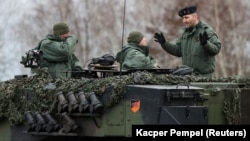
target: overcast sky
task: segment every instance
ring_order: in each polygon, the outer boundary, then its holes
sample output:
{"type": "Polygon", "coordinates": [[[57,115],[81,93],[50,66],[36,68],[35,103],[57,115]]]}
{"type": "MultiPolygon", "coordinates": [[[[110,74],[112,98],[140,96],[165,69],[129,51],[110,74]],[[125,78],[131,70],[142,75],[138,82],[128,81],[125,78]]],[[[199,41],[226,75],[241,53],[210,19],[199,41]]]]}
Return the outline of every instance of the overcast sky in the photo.
{"type": "Polygon", "coordinates": [[[25,11],[29,12],[29,6],[32,5],[26,1],[28,0],[12,0],[8,1],[2,0],[0,6],[0,14],[1,12],[0,20],[1,32],[0,43],[1,47],[0,50],[1,51],[0,58],[4,58],[4,60],[2,59],[1,61],[2,65],[3,65],[10,69],[3,75],[1,75],[1,79],[0,80],[5,80],[13,78],[15,74],[20,74],[20,68],[18,67],[20,59],[20,56],[17,56],[17,53],[20,52],[20,48],[18,47],[19,43],[15,41],[15,36],[14,38],[15,32],[11,29],[13,29],[13,27],[19,25],[16,25],[17,21],[24,20],[26,19],[22,19],[22,16],[25,11]],[[17,61],[9,61],[12,60],[14,59],[17,61]]]}

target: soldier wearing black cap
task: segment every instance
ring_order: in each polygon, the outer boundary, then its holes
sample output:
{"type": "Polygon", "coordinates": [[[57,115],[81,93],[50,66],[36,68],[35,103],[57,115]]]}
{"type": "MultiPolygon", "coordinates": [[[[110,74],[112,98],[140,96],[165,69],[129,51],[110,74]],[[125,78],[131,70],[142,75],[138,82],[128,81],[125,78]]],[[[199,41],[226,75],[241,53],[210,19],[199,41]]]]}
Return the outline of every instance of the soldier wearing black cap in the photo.
{"type": "Polygon", "coordinates": [[[69,31],[70,31],[68,26],[65,22],[59,22],[53,25],[53,34],[48,34],[45,39],[42,40],[39,47],[42,52],[42,57],[43,59],[41,61],[40,68],[46,67],[47,69],[48,67],[48,71],[52,77],[53,78],[72,78],[72,74],[75,75],[75,73],[71,73],[76,70],[81,71],[83,70],[82,66],[77,58],[74,53],[75,49],[75,45],[77,44],[78,40],[76,36],[74,35],[70,35],[69,31]]]}
{"type": "Polygon", "coordinates": [[[221,45],[220,41],[213,28],[203,21],[199,20],[197,12],[197,6],[189,6],[191,7],[186,7],[182,9],[177,14],[182,18],[182,22],[183,22],[185,26],[182,33],[178,39],[175,44],[171,43],[167,41],[162,33],[155,33],[154,37],[156,42],[158,42],[166,52],[178,57],[182,57],[182,64],[193,68],[195,74],[207,77],[212,77],[215,69],[215,56],[219,53],[221,49],[221,45]]]}
{"type": "Polygon", "coordinates": [[[120,63],[121,66],[122,64],[122,70],[137,69],[151,69],[158,68],[158,66],[156,63],[155,59],[151,56],[149,54],[149,46],[147,46],[147,42],[146,39],[142,33],[137,31],[132,31],[134,32],[130,32],[128,37],[127,40],[128,44],[124,45],[121,51],[118,52],[116,56],[116,61],[120,63]]]}
{"type": "Polygon", "coordinates": [[[196,12],[197,8],[196,6],[192,6],[190,7],[186,7],[179,11],[178,14],[181,18],[182,17],[185,15],[188,15],[196,12]]]}

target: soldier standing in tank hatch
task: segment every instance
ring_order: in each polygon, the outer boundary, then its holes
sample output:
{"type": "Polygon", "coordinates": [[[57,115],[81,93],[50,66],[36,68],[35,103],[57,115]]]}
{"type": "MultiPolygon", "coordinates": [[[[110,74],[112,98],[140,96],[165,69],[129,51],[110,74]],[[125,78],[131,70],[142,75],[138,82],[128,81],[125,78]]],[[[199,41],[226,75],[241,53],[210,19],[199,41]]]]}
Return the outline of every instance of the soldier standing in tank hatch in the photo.
{"type": "Polygon", "coordinates": [[[76,75],[77,71],[82,71],[83,69],[78,58],[76,57],[74,53],[75,49],[75,45],[77,44],[78,40],[76,36],[70,34],[69,28],[67,24],[63,22],[57,22],[53,27],[53,34],[48,34],[45,39],[42,40],[40,45],[40,49],[42,52],[42,58],[41,62],[40,67],[47,67],[50,74],[53,78],[70,78],[76,75]],[[74,73],[71,72],[76,72],[74,73]]]}
{"type": "Polygon", "coordinates": [[[129,33],[127,40],[128,43],[124,46],[123,46],[121,51],[117,53],[116,57],[116,61],[119,62],[122,67],[123,70],[136,69],[150,69],[159,68],[157,64],[155,59],[150,55],[149,54],[149,46],[147,46],[147,41],[143,34],[142,33],[137,31],[132,31],[134,32],[129,33]]]}
{"type": "Polygon", "coordinates": [[[161,33],[155,33],[154,37],[156,42],[158,42],[166,52],[178,57],[182,57],[182,64],[193,68],[195,74],[207,77],[212,77],[215,69],[215,56],[220,52],[221,48],[221,44],[213,28],[203,21],[199,20],[197,12],[197,6],[192,6],[190,7],[186,7],[179,11],[178,14],[182,18],[182,22],[183,22],[185,26],[182,33],[178,39],[175,44],[166,41],[164,35],[161,33]]]}

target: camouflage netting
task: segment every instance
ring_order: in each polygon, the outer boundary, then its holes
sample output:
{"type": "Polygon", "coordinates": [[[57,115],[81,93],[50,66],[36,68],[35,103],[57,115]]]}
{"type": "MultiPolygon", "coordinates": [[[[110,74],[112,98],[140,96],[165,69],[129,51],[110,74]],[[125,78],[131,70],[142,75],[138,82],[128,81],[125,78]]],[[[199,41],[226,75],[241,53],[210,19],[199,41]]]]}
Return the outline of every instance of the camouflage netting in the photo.
{"type": "MultiPolygon", "coordinates": [[[[177,76],[166,74],[153,74],[145,71],[132,73],[128,75],[116,76],[104,78],[91,78],[71,79],[67,80],[63,79],[52,79],[46,70],[42,69],[38,70],[37,74],[26,78],[18,79],[14,79],[3,82],[0,83],[0,118],[8,118],[11,125],[16,125],[22,123],[24,120],[24,111],[35,111],[44,112],[48,111],[56,114],[57,106],[57,100],[55,94],[61,91],[64,93],[72,92],[77,93],[81,91],[85,93],[94,92],[100,96],[105,92],[105,90],[111,86],[113,87],[111,94],[107,101],[104,103],[106,108],[113,106],[119,102],[124,95],[126,88],[125,90],[127,84],[160,84],[158,85],[175,84],[193,82],[241,82],[243,83],[250,82],[249,80],[243,77],[238,78],[236,77],[222,78],[218,79],[212,78],[206,78],[191,76],[177,76]],[[29,90],[34,92],[30,94],[24,94],[24,91],[29,91],[29,90]]],[[[234,107],[235,112],[240,109],[235,109],[235,105],[230,105],[226,104],[227,108],[234,107]]],[[[240,103],[234,102],[238,105],[240,103]]],[[[236,108],[240,108],[237,105],[236,108]]]]}
{"type": "Polygon", "coordinates": [[[233,93],[226,96],[224,102],[224,109],[223,109],[225,116],[226,119],[228,124],[234,124],[232,125],[240,123],[241,114],[240,109],[241,109],[240,106],[241,105],[240,100],[241,102],[240,97],[241,89],[238,88],[234,90],[233,93]]]}

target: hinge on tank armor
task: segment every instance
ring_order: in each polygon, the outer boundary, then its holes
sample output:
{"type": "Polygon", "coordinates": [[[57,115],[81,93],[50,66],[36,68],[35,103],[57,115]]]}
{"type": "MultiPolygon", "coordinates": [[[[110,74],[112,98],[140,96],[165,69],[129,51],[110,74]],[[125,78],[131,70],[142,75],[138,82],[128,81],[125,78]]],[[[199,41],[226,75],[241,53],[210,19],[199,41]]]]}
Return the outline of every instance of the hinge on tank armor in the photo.
{"type": "Polygon", "coordinates": [[[191,98],[195,101],[199,101],[204,99],[203,98],[204,92],[202,93],[191,90],[190,89],[190,83],[188,82],[183,82],[185,83],[180,83],[176,85],[176,89],[175,93],[174,91],[166,91],[166,96],[168,101],[172,100],[170,99],[180,98],[182,99],[187,98],[191,98]],[[187,88],[185,89],[179,89],[177,88],[181,87],[184,86],[187,88]]]}

